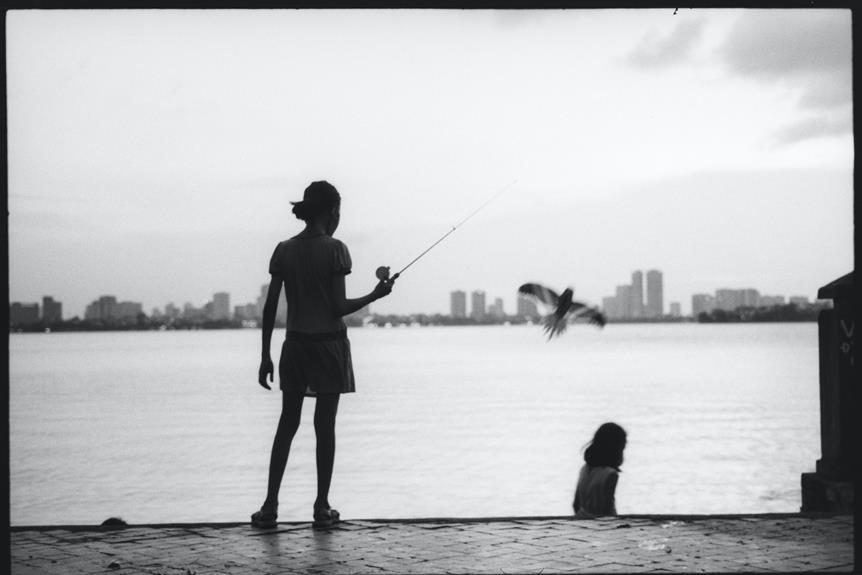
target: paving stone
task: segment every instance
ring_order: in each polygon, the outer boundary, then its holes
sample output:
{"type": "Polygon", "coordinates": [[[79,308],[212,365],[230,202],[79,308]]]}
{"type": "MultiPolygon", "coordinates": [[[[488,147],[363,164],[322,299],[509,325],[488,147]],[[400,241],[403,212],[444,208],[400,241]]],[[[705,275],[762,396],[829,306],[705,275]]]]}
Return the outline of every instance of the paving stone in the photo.
{"type": "Polygon", "coordinates": [[[650,518],[645,516],[606,518],[588,522],[569,518],[494,519],[471,521],[349,521],[324,531],[311,530],[309,523],[285,523],[272,530],[256,530],[245,524],[134,527],[108,531],[98,528],[11,528],[10,551],[13,574],[143,573],[153,575],[245,575],[280,572],[343,574],[352,573],[470,573],[693,572],[716,571],[734,572],[811,571],[852,572],[854,567],[852,516],[788,514],[767,516],[650,518]]]}

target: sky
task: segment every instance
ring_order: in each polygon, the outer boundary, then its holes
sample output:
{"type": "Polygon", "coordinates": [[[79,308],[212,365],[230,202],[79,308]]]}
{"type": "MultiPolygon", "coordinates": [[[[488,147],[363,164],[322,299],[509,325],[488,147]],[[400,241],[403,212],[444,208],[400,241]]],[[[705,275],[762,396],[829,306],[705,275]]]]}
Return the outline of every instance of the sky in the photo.
{"type": "Polygon", "coordinates": [[[346,283],[349,298],[371,291],[379,264],[398,270],[490,199],[494,199],[406,271],[389,297],[370,306],[377,313],[449,313],[449,292],[481,290],[514,313],[517,286],[528,281],[575,290],[575,298],[598,305],[637,270],[659,269],[664,273],[665,303],[680,302],[684,313],[691,311],[691,295],[723,288],[757,288],[762,294],[815,297],[818,288],[853,269],[853,159],[850,10],[638,10],[93,10],[9,11],[7,18],[9,301],[40,302],[44,294],[64,303],[64,317],[83,316],[85,306],[103,294],[142,303],[147,314],[170,303],[202,307],[217,292],[230,292],[232,306],[254,302],[268,279],[268,261],[276,244],[303,229],[289,209],[312,180],[328,179],[342,194],[342,221],[335,235],[348,245],[355,266],[346,283]]]}

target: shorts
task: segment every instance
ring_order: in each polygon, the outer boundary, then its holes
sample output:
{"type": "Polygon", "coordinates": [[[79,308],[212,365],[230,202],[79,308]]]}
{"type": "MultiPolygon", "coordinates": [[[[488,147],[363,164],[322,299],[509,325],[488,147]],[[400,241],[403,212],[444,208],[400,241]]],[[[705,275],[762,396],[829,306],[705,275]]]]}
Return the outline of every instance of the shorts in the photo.
{"type": "Polygon", "coordinates": [[[279,365],[280,388],[284,391],[288,390],[303,391],[305,396],[315,396],[319,394],[346,393],[355,392],[355,382],[349,341],[345,329],[336,332],[320,333],[309,333],[289,331],[282,347],[279,365]]]}

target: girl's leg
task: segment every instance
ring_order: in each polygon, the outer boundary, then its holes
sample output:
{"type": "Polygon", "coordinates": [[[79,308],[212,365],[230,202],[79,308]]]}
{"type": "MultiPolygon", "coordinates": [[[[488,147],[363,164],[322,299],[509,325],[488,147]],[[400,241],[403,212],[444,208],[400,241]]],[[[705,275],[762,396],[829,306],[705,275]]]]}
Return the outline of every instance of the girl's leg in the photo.
{"type": "Polygon", "coordinates": [[[276,510],[278,505],[278,497],[281,484],[292,442],[299,426],[304,396],[304,391],[286,390],[282,392],[282,410],[272,448],[269,470],[267,496],[262,508],[268,510],[276,510]]]}
{"type": "Polygon", "coordinates": [[[314,419],[314,424],[317,442],[316,451],[317,475],[317,498],[314,505],[314,509],[326,509],[330,507],[328,497],[333,470],[335,450],[335,426],[337,410],[340,394],[322,394],[317,397],[314,419]]]}

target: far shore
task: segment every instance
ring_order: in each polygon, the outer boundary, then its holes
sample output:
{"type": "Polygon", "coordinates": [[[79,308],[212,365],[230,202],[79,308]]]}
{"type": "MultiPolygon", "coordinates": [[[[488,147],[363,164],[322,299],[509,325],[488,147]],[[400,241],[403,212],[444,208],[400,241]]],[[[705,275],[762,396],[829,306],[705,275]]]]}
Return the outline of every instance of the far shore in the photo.
{"type": "MultiPolygon", "coordinates": [[[[123,331],[160,331],[233,330],[261,329],[257,320],[183,320],[161,321],[157,320],[135,321],[98,321],[74,319],[48,325],[41,323],[25,325],[10,326],[10,333],[45,333],[123,331]]],[[[347,327],[375,329],[455,326],[459,327],[478,326],[505,326],[536,325],[542,323],[540,318],[509,317],[479,320],[472,318],[454,318],[450,316],[417,314],[413,315],[373,315],[362,318],[346,318],[347,327]]],[[[658,318],[642,318],[608,319],[607,325],[640,324],[669,324],[690,323],[713,324],[736,323],[793,323],[816,322],[821,308],[812,309],[801,309],[788,313],[745,313],[716,311],[710,314],[701,314],[697,317],[687,316],[665,316],[658,318]]],[[[276,329],[284,329],[284,322],[276,322],[276,329]]]]}

